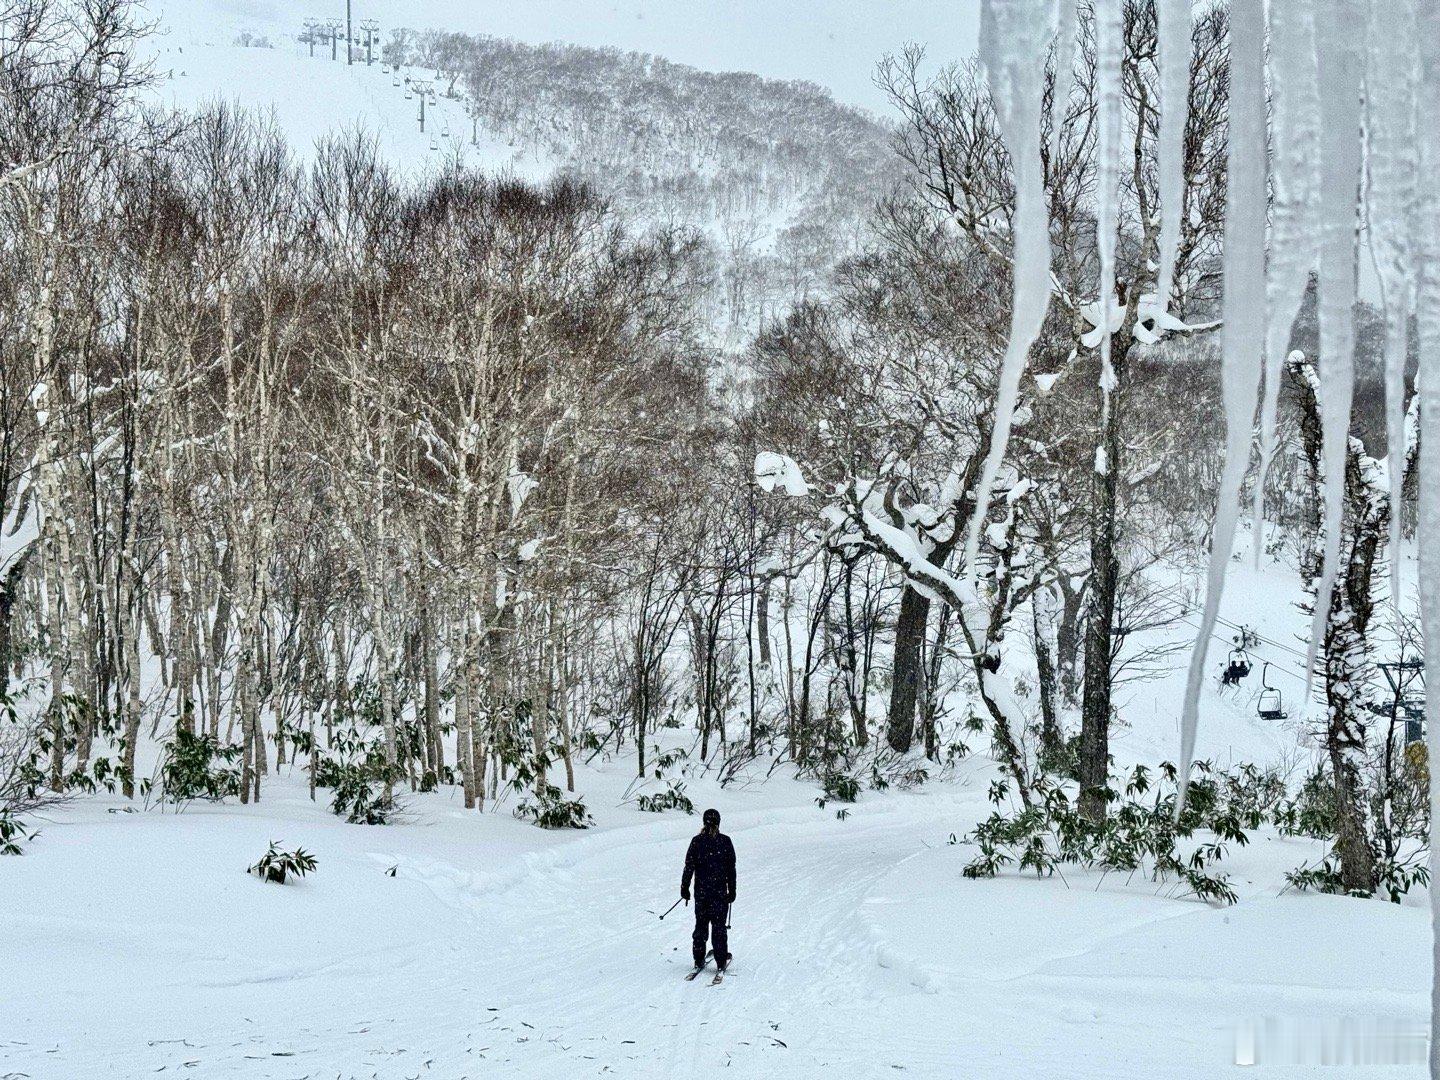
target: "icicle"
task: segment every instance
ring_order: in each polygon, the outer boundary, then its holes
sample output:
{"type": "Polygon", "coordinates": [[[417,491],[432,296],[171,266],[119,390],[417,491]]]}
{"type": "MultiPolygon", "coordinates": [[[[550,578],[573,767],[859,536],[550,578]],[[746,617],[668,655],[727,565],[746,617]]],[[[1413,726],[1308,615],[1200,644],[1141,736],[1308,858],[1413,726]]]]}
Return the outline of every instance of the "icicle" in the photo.
{"type": "Polygon", "coordinates": [[[1320,275],[1319,286],[1320,376],[1324,502],[1324,546],[1307,662],[1307,700],[1310,692],[1315,662],[1329,614],[1340,549],[1346,464],[1354,377],[1354,304],[1356,297],[1357,206],[1362,162],[1360,133],[1361,49],[1364,27],[1356,25],[1357,8],[1343,0],[1325,0],[1317,6],[1316,33],[1322,125],[1320,140],[1320,275]]]}
{"type": "Polygon", "coordinates": [[[1076,0],[1057,0],[1057,24],[1054,47],[1054,80],[1051,108],[1051,128],[1049,142],[1049,156],[1053,166],[1059,155],[1064,124],[1068,109],[1068,103],[1074,83],[1074,53],[1078,21],[1076,0]]]}
{"type": "Polygon", "coordinates": [[[1370,248],[1379,282],[1385,326],[1385,375],[1390,511],[1389,534],[1391,601],[1398,616],[1402,599],[1400,584],[1400,523],[1405,456],[1405,372],[1409,319],[1414,303],[1414,203],[1416,188],[1415,99],[1417,71],[1416,0],[1373,0],[1368,40],[1366,77],[1367,187],[1366,208],[1370,248]]]}
{"type": "Polygon", "coordinates": [[[1001,130],[1012,165],[1015,191],[1012,317],[1009,338],[1000,374],[989,450],[982,471],[966,542],[965,565],[973,580],[981,531],[988,513],[992,488],[1008,443],[1019,384],[1029,350],[1042,326],[1050,296],[1050,256],[1048,214],[1040,152],[1041,112],[1045,61],[1053,36],[1049,5],[1037,5],[1031,0],[985,0],[981,12],[980,61],[986,72],[1001,130]]]}
{"type": "Polygon", "coordinates": [[[1160,113],[1157,150],[1158,162],[1158,191],[1161,215],[1156,305],[1162,312],[1169,309],[1184,210],[1184,182],[1183,162],[1184,138],[1188,115],[1189,76],[1193,48],[1191,0],[1158,0],[1158,48],[1160,92],[1160,113]]]}
{"type": "Polygon", "coordinates": [[[1264,496],[1267,475],[1274,451],[1278,394],[1291,334],[1318,253],[1315,208],[1318,186],[1317,158],[1320,121],[1314,30],[1314,0],[1289,0],[1269,6],[1273,157],[1272,161],[1273,195],[1267,295],[1269,308],[1263,397],[1260,414],[1260,461],[1254,485],[1252,536],[1257,567],[1262,553],[1264,496]]]}
{"type": "MultiPolygon", "coordinates": [[[[1417,129],[1423,187],[1418,194],[1417,292],[1416,305],[1419,351],[1418,388],[1421,419],[1420,452],[1427,467],[1419,468],[1420,599],[1425,648],[1425,675],[1428,686],[1440,685],[1440,563],[1440,462],[1434,459],[1440,452],[1440,5],[1425,2],[1420,6],[1417,39],[1420,56],[1417,129]]],[[[1431,887],[1433,955],[1430,1076],[1440,1078],[1440,888],[1431,887]]],[[[1440,694],[1426,695],[1427,748],[1430,762],[1440,762],[1440,694]]],[[[1430,881],[1440,883],[1440,829],[1430,829],[1430,881]]],[[[1440,806],[1440,768],[1430,767],[1430,806],[1440,806]]]]}
{"type": "Polygon", "coordinates": [[[1223,399],[1227,428],[1225,459],[1212,538],[1205,608],[1191,656],[1183,714],[1179,805],[1183,804],[1196,737],[1199,693],[1239,516],[1241,488],[1248,467],[1265,332],[1265,224],[1267,197],[1266,159],[1267,155],[1263,0],[1232,0],[1230,11],[1230,105],[1228,131],[1227,200],[1224,225],[1223,399]]]}
{"type": "MultiPolygon", "coordinates": [[[[1115,253],[1122,105],[1123,53],[1123,0],[1096,0],[1094,7],[1096,47],[1095,78],[1099,121],[1097,175],[1097,245],[1099,260],[1098,310],[1104,313],[1115,297],[1115,253]]],[[[1111,357],[1111,334],[1106,332],[1100,339],[1101,365],[1101,386],[1104,394],[1102,428],[1108,423],[1111,395],[1117,384],[1111,357]]]]}

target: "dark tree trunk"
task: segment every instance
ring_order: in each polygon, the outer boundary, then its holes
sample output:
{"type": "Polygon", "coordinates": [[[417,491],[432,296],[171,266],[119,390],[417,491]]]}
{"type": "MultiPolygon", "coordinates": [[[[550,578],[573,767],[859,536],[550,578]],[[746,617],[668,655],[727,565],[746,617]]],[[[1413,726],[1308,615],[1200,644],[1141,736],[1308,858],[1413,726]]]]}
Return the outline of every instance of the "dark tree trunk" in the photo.
{"type": "Polygon", "coordinates": [[[1125,354],[1117,334],[1112,358],[1115,380],[1102,421],[1093,486],[1094,505],[1091,520],[1090,551],[1091,555],[1090,604],[1086,625],[1082,717],[1078,762],[1081,811],[1092,820],[1102,820],[1106,813],[1108,778],[1108,730],[1111,717],[1112,663],[1114,656],[1113,628],[1120,575],[1118,543],[1118,480],[1123,465],[1121,433],[1125,378],[1125,354]]]}
{"type": "Polygon", "coordinates": [[[938,614],[934,646],[924,650],[925,677],[920,706],[920,713],[926,758],[932,760],[939,760],[937,720],[940,707],[941,679],[949,626],[953,620],[953,613],[948,606],[940,606],[938,614]]]}
{"type": "Polygon", "coordinates": [[[1041,752],[1047,766],[1063,758],[1063,734],[1060,727],[1057,700],[1058,692],[1056,668],[1052,648],[1052,628],[1050,614],[1041,595],[1038,591],[1032,599],[1033,637],[1041,712],[1041,752]]]}
{"type": "Polygon", "coordinates": [[[1055,638],[1056,653],[1055,657],[1061,695],[1066,703],[1073,706],[1079,703],[1081,681],[1080,677],[1081,629],[1085,595],[1084,589],[1063,588],[1062,593],[1062,603],[1055,638]]]}
{"type": "Polygon", "coordinates": [[[865,635],[856,623],[853,600],[854,574],[854,565],[847,562],[845,575],[844,596],[844,608],[845,624],[840,651],[845,669],[845,687],[854,736],[858,747],[864,750],[868,745],[867,702],[866,689],[868,670],[868,653],[863,669],[860,658],[861,649],[857,647],[857,639],[862,639],[865,635]]]}
{"type": "Polygon", "coordinates": [[[770,641],[769,610],[771,577],[762,577],[758,581],[756,603],[756,632],[758,639],[759,662],[762,668],[768,671],[772,662],[770,641]]]}
{"type": "Polygon", "coordinates": [[[434,628],[429,608],[422,609],[420,630],[423,670],[424,692],[424,713],[427,738],[427,765],[439,784],[444,768],[444,749],[440,721],[438,662],[434,628]]]}
{"type": "Polygon", "coordinates": [[[900,753],[908,752],[912,744],[920,683],[924,677],[922,649],[928,622],[930,600],[908,585],[903,590],[896,626],[892,687],[888,715],[887,742],[892,749],[900,753]]]}
{"type": "MultiPolygon", "coordinates": [[[[1373,587],[1377,561],[1386,538],[1389,504],[1385,491],[1368,489],[1354,443],[1346,456],[1345,501],[1338,573],[1329,596],[1314,601],[1328,605],[1322,646],[1327,712],[1325,743],[1334,781],[1336,826],[1335,851],[1340,859],[1341,887],[1348,893],[1370,895],[1378,885],[1375,858],[1367,833],[1361,769],[1366,749],[1366,726],[1357,696],[1363,689],[1370,662],[1368,631],[1375,607],[1373,587]]],[[[1306,360],[1292,376],[1301,410],[1301,431],[1313,493],[1312,503],[1318,508],[1322,503],[1323,459],[1321,415],[1306,360]]],[[[1309,574],[1317,590],[1321,564],[1319,552],[1311,552],[1309,574]]],[[[1316,528],[1317,546],[1324,527],[1316,528]]]]}

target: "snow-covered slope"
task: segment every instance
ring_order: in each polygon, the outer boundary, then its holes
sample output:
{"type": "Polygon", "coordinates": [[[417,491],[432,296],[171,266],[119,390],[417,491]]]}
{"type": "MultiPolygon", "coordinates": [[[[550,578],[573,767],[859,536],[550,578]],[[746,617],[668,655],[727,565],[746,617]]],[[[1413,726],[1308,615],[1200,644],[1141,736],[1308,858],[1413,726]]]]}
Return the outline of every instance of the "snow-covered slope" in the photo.
{"type": "Polygon", "coordinates": [[[192,110],[220,100],[270,114],[301,156],[309,155],[319,140],[348,131],[361,131],[374,137],[386,159],[405,169],[427,168],[453,152],[477,166],[539,180],[552,174],[555,163],[539,148],[510,144],[490,131],[473,128],[460,102],[443,98],[427,105],[426,130],[420,131],[418,101],[397,75],[375,66],[334,64],[319,52],[313,60],[303,46],[287,41],[274,48],[247,48],[229,44],[186,44],[171,35],[154,39],[156,70],[163,78],[156,91],[162,101],[179,109],[192,110]]]}
{"type": "Polygon", "coordinates": [[[383,62],[345,64],[343,45],[300,43],[305,14],[274,6],[218,6],[214,18],[202,18],[204,8],[170,4],[158,8],[157,33],[150,38],[160,101],[187,111],[218,99],[271,114],[302,158],[325,136],[356,129],[375,138],[384,157],[404,170],[422,170],[454,154],[481,168],[537,181],[564,170],[609,195],[637,226],[691,228],[707,239],[716,273],[712,312],[717,341],[737,348],[747,343],[763,319],[782,313],[796,296],[820,282],[837,259],[853,250],[868,208],[897,182],[901,170],[882,124],[809,83],[766,81],[747,73],[713,74],[651,55],[565,46],[535,47],[492,36],[460,36],[473,21],[459,18],[443,38],[410,35],[404,48],[386,47],[402,66],[389,72],[383,62]],[[422,130],[420,85],[429,87],[422,130]]]}
{"type": "MultiPolygon", "coordinates": [[[[732,933],[733,972],[719,988],[686,981],[691,918],[683,906],[663,922],[657,917],[675,900],[685,845],[696,818],[642,813],[624,801],[631,761],[583,770],[580,781],[600,821],[591,833],[547,833],[500,813],[463,813],[452,795],[414,796],[407,822],[382,828],[348,825],[306,799],[301,773],[273,779],[262,804],[132,814],[115,798],[88,799],[54,815],[25,858],[3,860],[0,970],[33,976],[0,996],[0,1075],[76,1080],[177,1074],[197,1078],[725,1077],[830,1078],[1215,1077],[1232,1065],[1238,1034],[1269,1022],[1286,1039],[1345,1016],[1417,1027],[1427,1010],[1426,917],[1421,908],[1281,893],[1282,871],[1320,854],[1320,844],[1262,834],[1226,859],[1241,901],[1221,910],[1116,874],[962,880],[969,849],[945,843],[989,810],[983,796],[994,768],[972,758],[950,783],[863,797],[844,820],[813,804],[813,788],[778,775],[721,789],[703,779],[690,785],[698,803],[718,805],[740,855],[732,933]],[[243,873],[273,839],[314,852],[319,870],[296,885],[269,885],[243,873]]],[[[1285,1076],[1332,1076],[1319,1068],[1287,1070],[1285,1076]]]]}
{"type": "MultiPolygon", "coordinates": [[[[871,82],[877,59],[912,42],[928,43],[937,58],[949,59],[974,54],[980,4],[938,4],[928,0],[622,0],[355,0],[353,19],[377,18],[383,36],[398,26],[487,34],[535,44],[562,42],[651,53],[710,71],[750,71],[774,79],[805,79],[830,89],[841,101],[879,111],[886,109],[885,97],[871,82]]],[[[306,18],[326,19],[344,15],[343,3],[297,3],[292,0],[144,0],[177,44],[227,44],[245,30],[275,39],[293,35],[306,18]]]]}

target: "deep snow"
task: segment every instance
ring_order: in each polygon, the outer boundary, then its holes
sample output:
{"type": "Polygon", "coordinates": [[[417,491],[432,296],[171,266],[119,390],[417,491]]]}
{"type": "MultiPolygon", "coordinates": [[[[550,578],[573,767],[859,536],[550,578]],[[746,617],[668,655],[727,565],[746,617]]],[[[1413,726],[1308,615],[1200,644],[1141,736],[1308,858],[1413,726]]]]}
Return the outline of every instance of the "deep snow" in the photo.
{"type": "Polygon", "coordinates": [[[128,813],[117,798],[84,799],[49,815],[27,855],[0,863],[0,970],[10,974],[0,1005],[0,1075],[63,1080],[178,1074],[197,1077],[910,1076],[1211,1077],[1232,1066],[1237,1031],[1267,1020],[1291,1027],[1358,1017],[1419,1025],[1427,1010],[1426,913],[1417,907],[1281,893],[1282,871],[1319,856],[1319,844],[1263,835],[1225,860],[1242,902],[1216,909],[1143,881],[1083,875],[967,881],[959,875],[970,850],[947,842],[985,813],[991,765],[970,758],[952,778],[912,791],[864,795],[844,820],[814,804],[815,788],[780,775],[719,789],[707,779],[691,780],[697,806],[717,804],[739,851],[739,892],[732,931],[733,975],[720,987],[687,982],[689,913],[683,906],[662,923],[657,916],[676,899],[685,845],[699,818],[643,813],[623,801],[633,759],[582,770],[581,784],[599,824],[587,833],[547,833],[499,811],[467,814],[449,794],[413,797],[406,822],[385,828],[347,825],[307,798],[300,773],[270,780],[263,803],[128,813]],[[273,839],[314,852],[319,870],[296,885],[268,885],[243,872],[273,839]]]}

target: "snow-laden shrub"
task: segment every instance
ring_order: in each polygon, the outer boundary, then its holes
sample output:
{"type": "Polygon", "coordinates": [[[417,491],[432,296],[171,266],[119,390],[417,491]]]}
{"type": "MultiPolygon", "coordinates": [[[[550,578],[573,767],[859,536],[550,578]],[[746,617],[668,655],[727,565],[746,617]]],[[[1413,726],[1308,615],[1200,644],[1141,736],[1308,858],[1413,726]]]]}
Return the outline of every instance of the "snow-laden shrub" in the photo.
{"type": "Polygon", "coordinates": [[[1296,793],[1284,796],[1274,808],[1272,816],[1277,828],[1282,835],[1326,839],[1334,836],[1338,827],[1333,784],[1322,767],[1316,767],[1305,779],[1296,793]]]}
{"type": "Polygon", "coordinates": [[[1214,778],[1219,787],[1219,797],[1228,810],[1244,822],[1246,828],[1255,829],[1275,813],[1287,796],[1285,777],[1280,770],[1274,767],[1263,769],[1249,763],[1243,763],[1230,770],[1215,773],[1214,778]]]}
{"type": "Polygon", "coordinates": [[[512,743],[502,750],[502,759],[512,770],[507,786],[523,799],[513,812],[516,818],[532,820],[543,828],[558,829],[565,828],[584,829],[594,823],[581,797],[567,798],[560,788],[544,779],[550,769],[555,766],[559,749],[553,742],[543,753],[526,752],[518,743],[512,743]]]}
{"type": "Polygon", "coordinates": [[[279,849],[278,842],[272,841],[266,853],[247,872],[254,874],[262,880],[284,885],[289,877],[302,877],[316,869],[317,863],[316,859],[301,847],[292,852],[279,849]]]}
{"type": "Polygon", "coordinates": [[[15,694],[0,689],[0,812],[19,815],[36,808],[51,797],[46,791],[42,762],[48,747],[41,718],[28,712],[22,713],[15,694]]]}
{"type": "MultiPolygon", "coordinates": [[[[1400,903],[1403,896],[1415,885],[1425,886],[1429,885],[1428,847],[1416,847],[1401,855],[1387,856],[1378,850],[1374,852],[1377,892],[1393,903],[1400,903]]],[[[1344,894],[1339,855],[1332,850],[1315,866],[1305,865],[1286,873],[1285,877],[1288,884],[1300,891],[1314,891],[1327,894],[1344,894]]],[[[1360,898],[1366,898],[1375,894],[1361,892],[1352,894],[1360,898]]]]}
{"type": "Polygon", "coordinates": [[[824,802],[835,801],[852,803],[858,800],[860,793],[860,782],[856,777],[837,769],[826,771],[821,777],[824,802]]]}
{"type": "Polygon", "coordinates": [[[550,829],[584,829],[593,824],[593,819],[580,796],[568,800],[560,788],[547,782],[541,785],[538,792],[533,792],[517,806],[513,813],[515,817],[534,821],[540,827],[550,829]]]}
{"type": "MultiPolygon", "coordinates": [[[[1416,742],[1405,747],[1386,768],[1378,766],[1362,774],[1365,785],[1364,800],[1369,812],[1362,818],[1375,870],[1375,892],[1354,892],[1355,896],[1379,895],[1396,904],[1414,885],[1429,885],[1428,852],[1430,818],[1428,757],[1424,743],[1416,742]]],[[[1293,796],[1288,795],[1276,806],[1273,816],[1277,828],[1285,835],[1295,835],[1334,842],[1339,826],[1333,778],[1323,765],[1316,766],[1293,796]]],[[[1332,849],[1316,865],[1305,864],[1285,874],[1287,882],[1298,890],[1345,895],[1338,853],[1332,849]]]]}
{"type": "Polygon", "coordinates": [[[656,779],[662,779],[667,771],[685,762],[689,756],[689,750],[683,747],[677,747],[662,751],[658,745],[654,745],[652,752],[652,759],[655,763],[654,774],[656,779]]]}
{"type": "Polygon", "coordinates": [[[1427,745],[1422,741],[1408,743],[1402,750],[1393,750],[1387,770],[1382,749],[1378,756],[1380,760],[1369,779],[1368,799],[1372,822],[1388,821],[1394,841],[1417,840],[1428,844],[1430,819],[1429,783],[1430,779],[1427,745]]]}
{"type": "Polygon", "coordinates": [[[322,758],[321,766],[317,771],[317,785],[333,789],[331,811],[351,823],[369,825],[383,825],[391,823],[402,807],[392,793],[386,793],[383,786],[386,769],[382,764],[378,770],[365,762],[339,762],[322,758]]]}
{"type": "Polygon", "coordinates": [[[668,784],[666,790],[652,795],[641,795],[636,800],[638,808],[643,811],[660,813],[671,810],[680,810],[692,816],[695,808],[692,801],[685,793],[685,783],[671,780],[668,784]]]}
{"type": "Polygon", "coordinates": [[[1183,890],[1206,902],[1234,903],[1237,897],[1226,876],[1212,870],[1223,857],[1226,843],[1247,844],[1247,812],[1230,804],[1207,763],[1200,762],[1192,779],[1184,811],[1176,819],[1177,771],[1169,762],[1160,766],[1161,785],[1153,790],[1150,769],[1137,765],[1125,780],[1123,797],[1112,797],[1108,814],[1098,822],[1081,813],[1069,785],[1042,774],[1031,784],[1029,804],[1007,814],[998,809],[1010,796],[1007,782],[995,781],[989,795],[997,810],[964,839],[980,849],[963,871],[966,878],[993,877],[1010,864],[1045,877],[1067,864],[1129,874],[1142,873],[1155,882],[1173,881],[1183,890]],[[1190,839],[1203,830],[1214,834],[1216,839],[1200,843],[1185,858],[1176,851],[1177,841],[1190,839]]]}
{"type": "Polygon", "coordinates": [[[222,746],[214,736],[178,729],[172,739],[165,744],[160,771],[160,786],[163,800],[179,805],[194,800],[219,801],[239,793],[240,773],[234,764],[244,751],[240,745],[222,746]]]}
{"type": "Polygon", "coordinates": [[[36,834],[28,830],[24,823],[5,809],[0,809],[0,856],[17,856],[22,854],[22,843],[32,840],[36,834]]]}
{"type": "Polygon", "coordinates": [[[123,742],[108,712],[93,713],[82,696],[68,693],[53,699],[42,680],[24,683],[17,694],[0,691],[0,808],[21,814],[74,792],[94,793],[102,789],[113,793],[120,782],[133,779],[123,767],[115,768],[107,756],[95,756],[82,768],[77,755],[83,725],[91,725],[95,745],[106,739],[123,742]],[[43,707],[21,710],[21,699],[46,702],[43,707]],[[66,763],[77,757],[76,762],[66,772],[66,763]],[[56,753],[56,738],[61,742],[56,753]]]}
{"type": "Polygon", "coordinates": [[[333,733],[329,752],[315,758],[314,777],[317,787],[329,788],[333,793],[330,810],[353,824],[382,825],[391,823],[403,807],[393,793],[393,785],[405,778],[401,766],[387,764],[384,736],[379,733],[378,723],[366,722],[373,719],[378,721],[378,700],[367,685],[357,685],[351,699],[360,703],[356,720],[333,733]]]}

